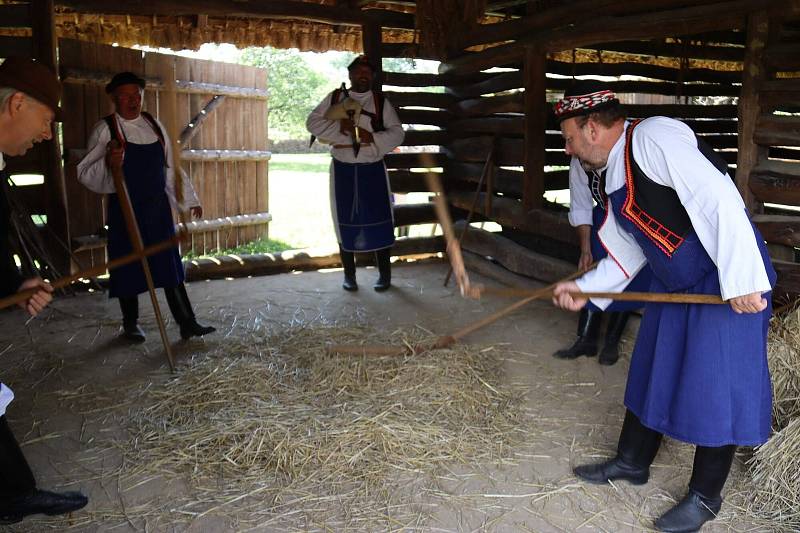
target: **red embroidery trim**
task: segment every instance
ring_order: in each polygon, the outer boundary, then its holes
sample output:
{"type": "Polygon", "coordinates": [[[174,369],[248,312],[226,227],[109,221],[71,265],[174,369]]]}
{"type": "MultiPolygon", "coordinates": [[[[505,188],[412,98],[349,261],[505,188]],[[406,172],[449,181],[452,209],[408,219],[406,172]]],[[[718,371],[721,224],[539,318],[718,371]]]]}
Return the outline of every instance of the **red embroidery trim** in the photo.
{"type": "Polygon", "coordinates": [[[626,133],[625,158],[625,169],[627,189],[626,199],[621,210],[622,214],[641,230],[662,252],[671,257],[684,240],[681,236],[677,235],[644,211],[641,207],[636,204],[634,196],[634,186],[632,162],[632,148],[631,143],[634,127],[640,123],[642,119],[632,122],[629,126],[626,133]]]}

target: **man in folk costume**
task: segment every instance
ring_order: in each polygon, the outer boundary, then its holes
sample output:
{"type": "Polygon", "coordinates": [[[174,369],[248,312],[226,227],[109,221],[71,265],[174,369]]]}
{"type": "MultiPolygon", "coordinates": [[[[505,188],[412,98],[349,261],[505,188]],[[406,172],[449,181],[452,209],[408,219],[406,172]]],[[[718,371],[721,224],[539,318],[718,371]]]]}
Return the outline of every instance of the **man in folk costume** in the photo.
{"type": "MultiPolygon", "coordinates": [[[[7,58],[0,67],[0,172],[5,165],[3,156],[21,156],[36,143],[53,138],[53,121],[60,118],[58,104],[61,92],[61,85],[53,71],[41,64],[26,58],[7,58]]],[[[49,515],[64,514],[84,507],[89,500],[79,492],[58,493],[37,489],[35,478],[6,420],[6,410],[15,396],[10,388],[0,382],[0,524],[18,523],[27,515],[43,513],[49,515]]],[[[19,306],[35,317],[51,301],[52,286],[39,278],[23,279],[16,266],[9,244],[9,209],[4,195],[0,200],[0,296],[4,297],[28,289],[37,289],[33,295],[19,306]]],[[[8,179],[1,171],[0,179],[8,179]]]]}
{"type": "Polygon", "coordinates": [[[350,291],[357,291],[355,253],[374,251],[379,271],[379,278],[373,289],[380,292],[387,290],[391,283],[390,249],[394,242],[394,229],[391,194],[383,157],[402,143],[404,136],[402,125],[393,106],[379,91],[372,90],[374,67],[365,56],[359,56],[348,67],[351,89],[340,88],[332,92],[309,115],[306,125],[310,133],[322,141],[331,144],[331,208],[344,270],[343,289],[350,291]]]}
{"type": "MultiPolygon", "coordinates": [[[[586,86],[555,104],[568,154],[581,158],[585,167],[607,168],[605,189],[611,207],[598,235],[608,253],[597,268],[573,282],[560,283],[554,290],[554,304],[577,312],[587,301],[570,295],[571,291],[622,291],[645,265],[652,267],[652,292],[720,295],[730,305],[669,304],[647,303],[631,361],[625,397],[626,413],[615,457],[605,462],[575,467],[575,475],[593,484],[623,479],[635,484],[646,483],[663,434],[696,445],[692,475],[684,498],[655,522],[656,530],[672,532],[696,531],[719,512],[722,502],[721,491],[728,476],[736,446],[756,446],[768,440],[771,418],[771,386],[766,355],[767,330],[771,309],[771,291],[776,279],[763,239],[750,221],[743,202],[729,175],[724,161],[698,139],[686,124],[660,116],[630,123],[620,119],[607,123],[600,117],[608,111],[595,108],[616,98],[608,88],[586,86]]],[[[594,301],[601,309],[610,302],[594,301]]]]}
{"type": "MultiPolygon", "coordinates": [[[[605,218],[608,205],[605,189],[606,169],[584,168],[584,164],[578,157],[572,156],[569,172],[570,198],[569,222],[576,228],[579,237],[581,253],[578,265],[579,269],[586,269],[594,262],[604,258],[607,254],[597,236],[597,231],[605,218]]],[[[641,308],[641,304],[636,302],[613,302],[603,311],[590,302],[579,313],[577,339],[570,347],[556,351],[552,356],[562,359],[573,359],[583,356],[596,356],[598,349],[598,340],[602,318],[606,313],[607,319],[605,342],[598,359],[599,364],[612,365],[616,363],[619,357],[619,344],[632,311],[641,308]]],[[[645,266],[628,286],[626,290],[633,291],[645,291],[650,286],[650,268],[645,266]]],[[[617,99],[605,103],[618,111],[609,117],[613,121],[625,117],[617,99]]]]}
{"type": "MultiPolygon", "coordinates": [[[[107,215],[108,235],[108,255],[111,260],[130,254],[133,250],[115,188],[111,168],[121,165],[132,204],[145,247],[174,237],[175,231],[171,206],[177,210],[188,211],[197,218],[202,217],[202,209],[190,180],[182,180],[183,204],[178,206],[175,188],[175,170],[172,166],[171,144],[164,126],[148,113],[142,111],[142,98],[145,81],[131,72],[123,72],[114,76],[106,88],[115,106],[115,112],[97,123],[89,137],[88,152],[78,165],[78,180],[93,192],[109,195],[107,215]]],[[[184,270],[177,247],[147,257],[155,286],[163,288],[170,309],[180,329],[182,339],[213,333],[214,327],[198,325],[184,284],[184,270]]],[[[143,342],[146,336],[138,324],[138,294],[148,291],[143,270],[139,263],[132,263],[110,271],[110,297],[118,297],[123,317],[123,337],[133,342],[143,342]]]]}

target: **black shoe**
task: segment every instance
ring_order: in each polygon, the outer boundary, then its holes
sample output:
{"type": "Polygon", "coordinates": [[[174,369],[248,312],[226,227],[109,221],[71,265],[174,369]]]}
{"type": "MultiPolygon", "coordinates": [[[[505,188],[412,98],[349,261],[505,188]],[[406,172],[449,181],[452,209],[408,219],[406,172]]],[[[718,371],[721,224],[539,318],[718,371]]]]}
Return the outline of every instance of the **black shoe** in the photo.
{"type": "Polygon", "coordinates": [[[592,357],[597,354],[598,346],[595,341],[587,341],[580,337],[571,347],[559,350],[553,353],[553,357],[561,359],[574,359],[583,356],[592,357]]]}
{"type": "Polygon", "coordinates": [[[145,342],[146,338],[144,331],[135,323],[123,323],[122,332],[121,337],[126,340],[132,343],[141,343],[145,342]]]}
{"type": "Polygon", "coordinates": [[[376,292],[383,292],[387,290],[391,287],[391,281],[383,276],[380,276],[376,283],[375,283],[373,287],[376,292]]]}
{"type": "Polygon", "coordinates": [[[603,348],[601,352],[598,360],[599,364],[608,366],[613,365],[618,361],[619,357],[619,350],[617,344],[610,345],[606,344],[603,348]]]}
{"type": "Polygon", "coordinates": [[[655,530],[671,533],[688,533],[699,531],[704,523],[714,519],[719,512],[722,502],[722,498],[706,499],[690,488],[687,495],[676,505],[659,518],[654,524],[655,530]]]}
{"type": "Polygon", "coordinates": [[[345,275],[342,287],[345,291],[353,292],[358,290],[358,286],[356,280],[354,276],[345,275]]]}
{"type": "Polygon", "coordinates": [[[79,492],[58,493],[40,490],[36,490],[27,496],[15,498],[6,503],[0,504],[0,523],[9,524],[19,522],[26,516],[35,514],[56,515],[68,513],[83,508],[88,502],[88,498],[79,492]]]}
{"type": "Polygon", "coordinates": [[[574,474],[583,480],[593,484],[604,484],[614,480],[624,480],[636,485],[641,485],[647,483],[649,476],[649,468],[642,468],[631,465],[618,457],[605,462],[578,466],[573,469],[574,474]]]}
{"type": "Polygon", "coordinates": [[[192,337],[201,337],[212,332],[216,331],[216,328],[211,326],[202,326],[193,320],[190,322],[180,326],[180,335],[183,340],[186,340],[192,337]]]}

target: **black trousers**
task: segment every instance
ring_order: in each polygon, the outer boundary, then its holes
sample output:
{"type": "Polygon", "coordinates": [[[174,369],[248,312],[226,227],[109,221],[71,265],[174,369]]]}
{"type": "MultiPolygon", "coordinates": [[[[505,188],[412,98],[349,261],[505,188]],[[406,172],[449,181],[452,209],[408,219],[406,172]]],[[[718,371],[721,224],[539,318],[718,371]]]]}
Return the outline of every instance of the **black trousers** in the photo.
{"type": "Polygon", "coordinates": [[[0,419],[0,501],[7,501],[12,498],[26,495],[36,489],[36,483],[33,474],[7,422],[5,414],[0,419]]]}
{"type": "MultiPolygon", "coordinates": [[[[176,322],[180,325],[190,324],[196,319],[185,286],[185,284],[181,283],[175,287],[163,288],[170,310],[176,322]]],[[[119,297],[119,303],[123,317],[123,322],[128,325],[133,325],[137,323],[139,317],[138,296],[128,297],[119,297]]]]}

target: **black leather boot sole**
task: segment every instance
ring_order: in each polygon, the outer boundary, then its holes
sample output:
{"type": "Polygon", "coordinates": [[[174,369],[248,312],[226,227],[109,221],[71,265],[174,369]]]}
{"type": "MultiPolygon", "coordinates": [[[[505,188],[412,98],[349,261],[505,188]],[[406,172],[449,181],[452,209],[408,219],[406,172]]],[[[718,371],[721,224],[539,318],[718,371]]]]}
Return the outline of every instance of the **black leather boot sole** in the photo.
{"type": "Polygon", "coordinates": [[[212,326],[202,326],[196,322],[189,324],[180,326],[180,335],[183,340],[186,340],[192,337],[201,337],[207,334],[215,332],[216,328],[212,326]]]}
{"type": "Polygon", "coordinates": [[[656,530],[669,533],[689,533],[699,531],[704,523],[714,519],[720,510],[722,502],[721,498],[715,500],[707,500],[696,492],[690,489],[686,496],[676,505],[659,518],[654,524],[656,530]]]}
{"type": "Polygon", "coordinates": [[[355,279],[348,276],[345,276],[342,286],[343,289],[350,292],[354,292],[358,290],[358,286],[355,279]]]}
{"type": "Polygon", "coordinates": [[[121,338],[131,343],[142,343],[146,341],[146,337],[144,332],[135,322],[134,324],[123,324],[121,338]]]}
{"type": "Polygon", "coordinates": [[[9,524],[19,522],[26,516],[36,514],[44,514],[50,516],[68,513],[83,508],[88,502],[88,498],[79,492],[58,493],[40,490],[36,490],[28,496],[13,499],[0,507],[0,523],[9,524]]]}
{"type": "Polygon", "coordinates": [[[598,350],[597,344],[583,341],[579,338],[571,347],[556,351],[552,356],[559,359],[575,359],[582,356],[592,357],[596,355],[598,350]]]}
{"type": "Polygon", "coordinates": [[[618,348],[615,344],[614,346],[604,346],[601,352],[598,360],[599,364],[609,366],[613,365],[617,362],[619,358],[619,353],[618,348]]]}
{"type": "Polygon", "coordinates": [[[647,483],[649,476],[649,468],[639,468],[628,464],[618,458],[614,458],[605,462],[578,466],[572,469],[576,476],[585,481],[594,484],[605,484],[610,481],[619,480],[627,481],[635,485],[641,485],[647,483]]]}

